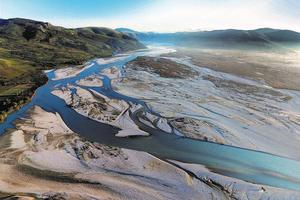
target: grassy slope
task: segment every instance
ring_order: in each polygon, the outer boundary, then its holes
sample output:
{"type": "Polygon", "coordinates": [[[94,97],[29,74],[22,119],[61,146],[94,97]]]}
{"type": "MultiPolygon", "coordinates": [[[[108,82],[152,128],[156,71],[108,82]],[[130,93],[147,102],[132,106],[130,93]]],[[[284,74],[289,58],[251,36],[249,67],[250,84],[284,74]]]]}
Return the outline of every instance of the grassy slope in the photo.
{"type": "Polygon", "coordinates": [[[95,57],[105,57],[110,56],[115,52],[119,52],[144,48],[144,46],[136,40],[126,35],[110,29],[104,28],[90,27],[74,29],[67,29],[62,27],[54,26],[48,23],[40,22],[24,19],[12,19],[6,20],[0,19],[0,120],[4,119],[8,113],[14,110],[27,101],[32,95],[37,87],[46,82],[47,78],[43,75],[42,70],[53,68],[62,67],[68,65],[77,65],[95,57]]]}

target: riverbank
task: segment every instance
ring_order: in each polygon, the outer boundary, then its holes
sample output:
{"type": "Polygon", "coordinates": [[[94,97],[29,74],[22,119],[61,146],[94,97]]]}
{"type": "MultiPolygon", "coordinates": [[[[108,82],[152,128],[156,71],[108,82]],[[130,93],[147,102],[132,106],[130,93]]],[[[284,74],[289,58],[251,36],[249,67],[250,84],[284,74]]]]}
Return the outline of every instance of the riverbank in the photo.
{"type": "MultiPolygon", "coordinates": [[[[82,65],[87,61],[97,57],[109,57],[118,52],[125,52],[144,48],[146,47],[135,39],[122,33],[106,28],[91,27],[71,29],[55,26],[50,23],[18,18],[12,19],[1,19],[0,28],[0,119],[0,123],[4,121],[7,115],[17,110],[29,100],[33,94],[36,88],[44,84],[47,80],[43,71],[49,69],[66,67],[67,66],[75,66],[82,65]]],[[[67,76],[68,72],[72,67],[65,71],[61,69],[62,76],[67,76]]]]}
{"type": "Polygon", "coordinates": [[[34,94],[36,89],[41,86],[45,84],[48,80],[46,75],[42,72],[39,73],[41,74],[35,74],[34,76],[35,78],[31,81],[25,84],[23,83],[20,85],[27,85],[24,87],[19,87],[18,83],[14,83],[14,86],[8,86],[13,88],[9,88],[5,87],[0,89],[3,92],[0,92],[0,123],[4,122],[4,121],[9,114],[18,110],[23,106],[29,102],[30,102],[32,97],[34,94]]]}
{"type": "MultiPolygon", "coordinates": [[[[67,105],[71,107],[77,112],[91,119],[117,127],[121,129],[115,136],[118,137],[141,136],[148,136],[148,133],[139,129],[139,128],[131,118],[130,115],[138,106],[129,103],[123,100],[111,99],[93,90],[87,90],[77,86],[69,85],[68,87],[60,89],[53,90],[52,94],[64,100],[67,105]]],[[[99,82],[99,78],[95,80],[98,80],[95,82],[99,82]]],[[[82,83],[82,80],[78,81],[82,83]]]]}
{"type": "MultiPolygon", "coordinates": [[[[200,140],[203,140],[245,148],[262,151],[298,160],[300,159],[298,153],[299,149],[300,111],[299,99],[300,93],[296,91],[288,90],[281,90],[268,86],[257,81],[240,77],[226,73],[219,72],[198,66],[192,63],[190,58],[184,57],[183,58],[173,57],[169,54],[169,63],[173,62],[176,67],[175,71],[170,68],[165,70],[163,75],[152,67],[155,66],[166,65],[159,61],[160,57],[142,59],[138,58],[128,63],[125,67],[125,76],[118,81],[114,81],[112,87],[121,94],[141,99],[155,112],[160,114],[165,120],[162,130],[167,132],[200,140]],[[175,63],[183,64],[185,70],[189,70],[192,75],[187,77],[171,76],[167,76],[171,70],[173,74],[180,69],[180,65],[175,63]]],[[[157,120],[146,119],[148,122],[156,124],[157,120]]]]}
{"type": "Polygon", "coordinates": [[[1,154],[0,163],[0,181],[1,197],[28,197],[45,199],[50,198],[73,199],[114,199],[196,199],[200,197],[204,199],[237,199],[250,198],[268,199],[274,195],[284,200],[300,194],[296,192],[252,184],[212,173],[200,165],[194,165],[171,161],[164,161],[147,153],[88,142],[69,129],[58,114],[47,112],[38,107],[33,107],[28,118],[16,121],[16,129],[11,130],[0,138],[0,150],[1,154]]]}
{"type": "MultiPolygon", "coordinates": [[[[6,136],[6,141],[3,142],[1,150],[1,171],[0,176],[1,182],[0,187],[2,192],[9,195],[24,196],[28,196],[40,198],[87,199],[109,198],[116,199],[162,199],[169,198],[174,199],[181,196],[189,199],[193,199],[200,195],[209,197],[209,193],[205,194],[200,190],[207,190],[215,193],[218,195],[218,191],[210,188],[204,184],[197,181],[184,171],[154,157],[146,153],[102,145],[85,141],[66,127],[59,115],[46,112],[38,107],[36,107],[31,110],[30,118],[19,121],[16,125],[18,131],[13,130],[6,136]],[[193,188],[188,185],[193,183],[193,188]],[[188,194],[183,193],[189,190],[188,194]]],[[[219,195],[222,196],[222,192],[219,190],[219,195]]]]}

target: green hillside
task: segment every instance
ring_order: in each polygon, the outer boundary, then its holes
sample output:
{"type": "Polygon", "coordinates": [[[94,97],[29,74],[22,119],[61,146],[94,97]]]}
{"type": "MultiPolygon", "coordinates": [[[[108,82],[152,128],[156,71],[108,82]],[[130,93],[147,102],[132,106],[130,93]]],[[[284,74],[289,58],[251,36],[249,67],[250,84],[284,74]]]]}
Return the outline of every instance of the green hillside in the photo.
{"type": "Polygon", "coordinates": [[[108,28],[88,27],[84,28],[70,29],[52,25],[48,23],[25,19],[15,18],[13,19],[0,19],[0,120],[4,119],[7,113],[17,108],[31,97],[35,89],[46,82],[47,78],[43,75],[42,70],[53,68],[63,67],[67,65],[77,65],[96,57],[106,57],[110,56],[114,53],[144,48],[144,46],[135,39],[127,35],[108,28]]]}

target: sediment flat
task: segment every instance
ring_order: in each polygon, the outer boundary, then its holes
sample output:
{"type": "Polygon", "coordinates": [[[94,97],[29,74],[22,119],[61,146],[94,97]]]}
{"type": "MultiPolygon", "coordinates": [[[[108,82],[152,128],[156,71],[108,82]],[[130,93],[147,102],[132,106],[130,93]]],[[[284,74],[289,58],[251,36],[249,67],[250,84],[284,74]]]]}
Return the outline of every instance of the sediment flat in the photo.
{"type": "Polygon", "coordinates": [[[300,65],[299,61],[300,51],[285,51],[281,52],[271,51],[267,51],[235,50],[198,49],[194,48],[177,48],[178,51],[171,56],[184,57],[189,57],[195,65],[202,67],[243,77],[259,81],[264,82],[274,88],[296,90],[300,90],[300,81],[298,77],[300,76],[300,65]]]}

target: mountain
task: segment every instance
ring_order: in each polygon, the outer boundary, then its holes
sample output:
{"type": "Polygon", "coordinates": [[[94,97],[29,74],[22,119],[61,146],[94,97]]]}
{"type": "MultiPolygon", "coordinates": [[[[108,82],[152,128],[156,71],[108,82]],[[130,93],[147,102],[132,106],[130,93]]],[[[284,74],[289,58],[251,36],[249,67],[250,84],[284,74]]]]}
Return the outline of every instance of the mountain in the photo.
{"type": "Polygon", "coordinates": [[[52,25],[48,23],[16,18],[7,20],[1,19],[0,22],[0,36],[1,40],[0,47],[8,50],[11,54],[27,59],[36,61],[44,66],[51,66],[59,64],[79,63],[93,57],[99,57],[110,56],[114,52],[118,52],[143,48],[145,47],[135,39],[130,37],[127,35],[108,28],[89,27],[85,28],[69,29],[52,25]],[[21,46],[22,51],[19,50],[21,46]]]}
{"type": "Polygon", "coordinates": [[[231,49],[234,48],[242,49],[255,48],[263,49],[270,48],[287,47],[291,45],[300,45],[300,33],[288,30],[284,30],[265,28],[253,30],[237,30],[233,29],[209,31],[189,32],[164,33],[146,32],[139,32],[129,29],[124,28],[120,28],[115,30],[117,30],[146,43],[167,43],[175,45],[184,46],[198,47],[221,48],[231,49]]]}
{"type": "Polygon", "coordinates": [[[294,43],[292,42],[299,43],[300,41],[300,33],[294,31],[288,30],[282,30],[276,29],[265,28],[261,29],[256,29],[255,31],[259,33],[263,34],[267,36],[269,40],[276,42],[283,42],[294,43]]]}
{"type": "Polygon", "coordinates": [[[4,118],[6,113],[15,108],[20,104],[25,103],[37,87],[47,81],[47,78],[43,75],[42,70],[52,68],[62,67],[68,65],[77,65],[96,57],[105,57],[110,56],[114,53],[145,48],[145,46],[132,37],[112,29],[95,27],[90,27],[71,29],[52,25],[50,23],[18,18],[11,19],[0,19],[0,120],[4,118]]]}

